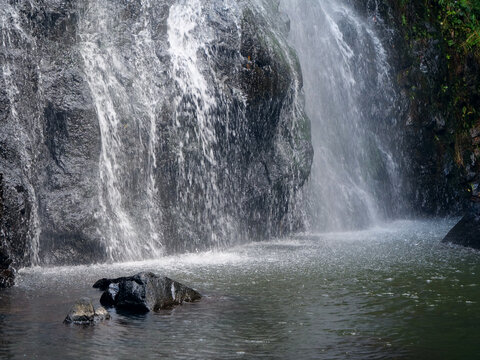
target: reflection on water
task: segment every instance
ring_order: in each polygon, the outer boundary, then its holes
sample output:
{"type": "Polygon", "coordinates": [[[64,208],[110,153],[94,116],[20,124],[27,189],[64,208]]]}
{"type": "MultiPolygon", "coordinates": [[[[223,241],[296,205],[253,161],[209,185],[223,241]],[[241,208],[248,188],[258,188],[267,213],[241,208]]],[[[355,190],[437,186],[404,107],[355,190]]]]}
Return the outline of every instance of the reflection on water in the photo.
{"type": "Polygon", "coordinates": [[[475,251],[441,244],[440,240],[454,222],[449,221],[413,222],[403,221],[381,228],[359,232],[302,235],[290,239],[250,244],[224,252],[212,252],[171,257],[149,262],[45,269],[28,269],[21,271],[16,288],[0,292],[0,358],[93,358],[97,359],[166,358],[184,359],[201,358],[268,358],[375,359],[392,358],[405,359],[474,358],[479,355],[480,317],[479,292],[480,254],[475,251]],[[206,297],[197,303],[184,305],[173,310],[134,316],[112,312],[112,320],[94,327],[65,326],[61,322],[74,301],[81,296],[88,296],[98,301],[100,293],[90,287],[97,278],[132,274],[144,270],[162,273],[201,291],[206,297]]]}

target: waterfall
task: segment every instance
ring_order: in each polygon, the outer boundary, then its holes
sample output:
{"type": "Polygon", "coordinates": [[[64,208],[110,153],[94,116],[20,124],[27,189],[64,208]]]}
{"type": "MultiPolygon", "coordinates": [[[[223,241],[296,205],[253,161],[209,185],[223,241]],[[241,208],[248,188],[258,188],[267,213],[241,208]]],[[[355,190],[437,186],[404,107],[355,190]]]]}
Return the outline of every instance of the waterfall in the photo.
{"type": "Polygon", "coordinates": [[[310,228],[316,230],[337,230],[364,227],[385,220],[395,212],[400,202],[400,192],[398,167],[392,151],[395,125],[394,106],[395,92],[390,78],[386,52],[374,30],[375,17],[364,19],[342,1],[318,0],[282,0],[281,8],[290,18],[290,40],[299,57],[304,77],[306,111],[312,122],[312,140],[315,152],[311,176],[306,192],[310,228]]]}
{"type": "Polygon", "coordinates": [[[113,260],[131,260],[162,255],[162,243],[158,226],[161,221],[161,213],[156,205],[157,191],[154,174],[157,164],[156,154],[157,138],[156,120],[158,111],[157,104],[162,95],[156,76],[161,68],[155,49],[155,43],[151,36],[150,11],[151,5],[149,1],[143,0],[140,6],[139,16],[127,31],[115,4],[107,1],[103,2],[92,1],[86,6],[80,29],[81,47],[81,54],[84,60],[86,77],[91,90],[100,126],[102,146],[100,157],[99,201],[102,212],[98,216],[102,219],[103,228],[99,230],[104,240],[109,258],[113,260]]]}
{"type": "MultiPolygon", "coordinates": [[[[124,3],[120,6],[113,1],[99,2],[91,1],[82,9],[81,38],[81,51],[100,126],[102,143],[99,184],[102,227],[99,231],[104,240],[110,260],[125,260],[159,256],[165,251],[165,240],[169,248],[181,250],[215,246],[230,242],[229,235],[235,234],[236,222],[226,210],[231,200],[227,193],[234,185],[222,186],[220,177],[225,177],[224,141],[231,136],[228,130],[220,136],[216,129],[228,126],[232,105],[241,119],[243,101],[232,100],[224,91],[224,79],[219,79],[211,63],[216,34],[211,25],[213,9],[217,4],[195,1],[173,1],[166,8],[163,3],[144,0],[135,11],[124,3]],[[204,11],[211,11],[208,19],[204,11]]],[[[236,36],[233,41],[240,42],[238,23],[240,11],[234,2],[224,3],[223,13],[236,36]]]]}
{"type": "Polygon", "coordinates": [[[102,145],[100,157],[99,190],[100,211],[96,214],[102,225],[98,230],[111,260],[124,260],[158,256],[167,251],[195,250],[233,244],[249,236],[267,236],[298,227],[290,224],[297,215],[291,215],[300,183],[308,172],[310,143],[305,135],[297,135],[306,121],[301,104],[299,73],[283,34],[275,29],[275,22],[261,2],[179,0],[162,2],[144,0],[135,5],[110,1],[87,1],[80,9],[80,51],[99,122],[102,145]],[[264,58],[258,65],[252,57],[256,52],[264,58]],[[270,85],[275,78],[281,79],[273,89],[270,85]],[[282,66],[280,75],[275,73],[275,67],[282,66]]]}
{"type": "MultiPolygon", "coordinates": [[[[219,213],[219,208],[224,207],[225,200],[223,191],[218,186],[218,172],[222,160],[218,153],[218,136],[215,128],[220,121],[219,114],[226,116],[223,121],[227,122],[228,108],[209,59],[212,55],[211,43],[215,41],[214,29],[208,24],[205,10],[210,4],[197,0],[178,0],[171,5],[167,22],[168,53],[170,57],[170,75],[175,87],[172,106],[172,131],[178,140],[175,151],[176,165],[178,172],[176,176],[176,199],[175,212],[185,216],[183,227],[189,228],[186,222],[199,225],[205,228],[207,239],[201,239],[212,246],[220,245],[229,221],[225,220],[226,214],[219,213]]],[[[182,237],[189,239],[198,239],[193,247],[201,247],[201,241],[195,229],[186,231],[182,237]]],[[[227,1],[225,5],[226,14],[228,15],[227,1]]],[[[191,247],[185,243],[179,247],[191,247]]]]}
{"type": "Polygon", "coordinates": [[[32,259],[27,263],[65,264],[107,260],[125,261],[159,257],[172,252],[191,251],[230,246],[244,241],[269,238],[304,229],[306,222],[311,230],[333,230],[365,227],[393,216],[401,206],[401,177],[397,166],[395,104],[397,97],[390,78],[387,53],[375,31],[375,17],[363,17],[339,0],[165,0],[56,2],[56,0],[7,3],[0,11],[2,49],[1,76],[5,86],[0,103],[7,125],[1,139],[11,150],[13,160],[0,158],[0,164],[11,213],[23,211],[22,224],[31,230],[10,236],[13,241],[31,244],[30,250],[15,248],[15,256],[32,259]]]}

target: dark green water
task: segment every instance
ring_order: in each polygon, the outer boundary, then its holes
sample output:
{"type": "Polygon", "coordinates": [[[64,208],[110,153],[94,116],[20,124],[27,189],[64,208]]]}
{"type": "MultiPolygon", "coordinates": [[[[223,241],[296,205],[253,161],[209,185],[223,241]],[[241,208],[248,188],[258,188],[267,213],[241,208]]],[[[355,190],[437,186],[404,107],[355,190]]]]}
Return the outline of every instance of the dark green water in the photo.
{"type": "Polygon", "coordinates": [[[359,232],[299,236],[286,240],[250,244],[223,252],[215,252],[164,258],[158,261],[97,266],[22,270],[16,288],[0,292],[0,358],[77,359],[130,359],[134,358],[211,359],[480,359],[480,252],[441,244],[440,240],[454,223],[450,221],[404,222],[391,223],[388,227],[359,232]],[[81,296],[89,296],[98,301],[100,293],[90,287],[100,277],[132,274],[142,270],[149,270],[169,276],[196,288],[206,295],[201,302],[182,306],[172,311],[140,316],[128,316],[112,312],[112,320],[94,327],[65,326],[61,323],[72,303],[81,296]]]}

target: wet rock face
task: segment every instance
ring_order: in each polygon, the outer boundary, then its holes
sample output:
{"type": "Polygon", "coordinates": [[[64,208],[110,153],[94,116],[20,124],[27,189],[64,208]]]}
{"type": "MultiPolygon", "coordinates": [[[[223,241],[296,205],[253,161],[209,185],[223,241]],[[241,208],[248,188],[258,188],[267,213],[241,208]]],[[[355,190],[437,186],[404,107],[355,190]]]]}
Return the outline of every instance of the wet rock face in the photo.
{"type": "Polygon", "coordinates": [[[247,97],[246,114],[249,128],[247,134],[245,153],[246,166],[244,172],[249,180],[244,191],[250,195],[244,200],[249,215],[250,237],[279,236],[287,230],[284,226],[297,230],[302,219],[294,219],[294,204],[288,200],[295,197],[295,191],[287,184],[296,183],[300,188],[309,176],[313,158],[313,149],[311,144],[310,121],[301,106],[299,111],[292,107],[296,101],[303,102],[303,98],[295,99],[295,87],[291,84],[298,82],[297,90],[302,88],[303,82],[299,61],[293,49],[281,46],[276,37],[279,32],[286,31],[285,20],[276,8],[279,3],[271,2],[271,16],[277,19],[274,23],[277,28],[269,29],[272,23],[270,19],[261,17],[247,8],[243,11],[241,44],[240,51],[245,61],[239,79],[240,85],[247,97]],[[287,129],[292,126],[296,129],[292,132],[287,129]],[[270,216],[265,217],[265,209],[270,216]]]}
{"type": "Polygon", "coordinates": [[[169,48],[168,21],[174,1],[157,1],[146,9],[141,2],[107,1],[98,5],[110,16],[103,30],[96,26],[92,1],[32,1],[26,2],[8,1],[1,9],[3,44],[0,48],[0,162],[0,247],[15,268],[31,264],[82,264],[107,260],[108,234],[105,229],[118,219],[114,208],[105,195],[107,186],[117,186],[114,192],[119,195],[134,228],[145,229],[145,207],[150,209],[154,230],[167,252],[206,248],[218,244],[219,240],[276,235],[301,227],[301,218],[295,210],[294,198],[309,175],[313,153],[310,142],[309,121],[302,109],[300,69],[293,51],[285,45],[285,21],[276,27],[275,2],[272,2],[271,19],[247,2],[232,2],[232,10],[226,11],[222,2],[215,0],[202,2],[201,25],[197,30],[213,29],[197,52],[199,75],[205,77],[206,87],[215,103],[203,120],[197,116],[206,105],[182,88],[182,70],[173,71],[175,60],[169,48]],[[105,175],[109,170],[101,167],[102,137],[99,113],[105,103],[92,88],[92,78],[103,80],[122,125],[114,141],[119,143],[118,167],[121,174],[109,184],[105,175]],[[99,30],[96,43],[101,49],[93,55],[105,56],[102,46],[112,47],[119,55],[111,60],[114,65],[115,91],[109,88],[112,79],[105,74],[99,77],[91,75],[84,52],[85,34],[99,30]],[[142,74],[137,68],[137,33],[150,35],[153,46],[151,63],[157,64],[147,77],[154,80],[146,86],[140,86],[135,82],[142,74]],[[150,115],[156,130],[156,142],[146,150],[150,134],[142,132],[150,115]],[[145,93],[154,93],[154,114],[145,113],[145,93]],[[198,124],[207,119],[214,119],[207,129],[200,129],[198,124]],[[146,179],[155,181],[155,191],[146,189],[146,179]],[[149,191],[153,194],[148,207],[144,199],[149,191]],[[213,134],[206,146],[204,138],[213,134]],[[152,174],[148,174],[146,165],[151,166],[152,174]],[[148,23],[148,29],[140,28],[148,23]]]}
{"type": "Polygon", "coordinates": [[[68,324],[83,325],[92,325],[101,321],[110,319],[110,315],[106,309],[102,307],[95,309],[92,302],[89,298],[82,298],[77,301],[72,307],[64,321],[64,323],[68,324]]]}
{"type": "Polygon", "coordinates": [[[404,197],[410,204],[410,214],[430,216],[462,214],[469,208],[472,189],[480,183],[480,167],[477,132],[472,128],[469,135],[464,129],[469,126],[456,112],[464,106],[478,108],[477,86],[479,79],[479,63],[472,58],[449,60],[451,48],[442,34],[441,20],[437,15],[440,5],[415,2],[400,3],[394,0],[381,0],[373,2],[352,1],[357,7],[363,10],[370,21],[375,21],[379,32],[383,34],[385,43],[389,44],[388,48],[392,70],[392,78],[396,79],[399,93],[403,94],[403,100],[399,107],[398,117],[400,122],[398,142],[402,145],[398,148],[402,153],[403,163],[401,167],[405,177],[404,197]]]}
{"type": "MultiPolygon", "coordinates": [[[[293,200],[309,175],[313,157],[310,135],[310,121],[303,111],[301,92],[302,82],[301,73],[295,53],[285,42],[287,34],[284,20],[274,5],[263,14],[250,3],[239,1],[230,7],[238,9],[233,13],[214,11],[222,6],[219,1],[207,1],[204,28],[215,28],[215,39],[208,41],[199,53],[206,62],[201,64],[202,73],[216,99],[212,112],[207,116],[217,136],[211,144],[214,165],[208,163],[203,170],[199,165],[203,161],[192,148],[201,148],[202,144],[191,135],[183,144],[182,162],[178,161],[178,143],[173,139],[183,139],[186,135],[169,126],[161,136],[164,155],[159,156],[159,163],[163,170],[158,173],[158,182],[170,188],[176,183],[176,191],[161,192],[161,201],[166,210],[163,215],[167,230],[165,244],[168,251],[201,249],[209,246],[208,238],[215,238],[223,242],[246,238],[263,238],[282,234],[301,227],[302,220],[293,200]],[[179,177],[178,172],[185,172],[187,176],[179,177]],[[209,199],[208,204],[201,199],[209,199]]],[[[201,120],[190,114],[195,105],[188,93],[172,111],[183,114],[179,119],[182,128],[200,132],[196,127],[201,120]]],[[[175,95],[171,102],[175,104],[175,95]]]]}
{"type": "Polygon", "coordinates": [[[201,295],[196,291],[166,277],[161,277],[151,273],[147,273],[143,272],[131,277],[125,277],[114,279],[101,279],[94,284],[94,287],[104,291],[100,300],[101,304],[108,307],[115,307],[134,312],[141,312],[156,311],[164,309],[168,309],[186,302],[193,302],[201,299],[201,295]]]}
{"type": "Polygon", "coordinates": [[[77,6],[72,2],[46,1],[48,2],[6,2],[2,7],[0,15],[4,21],[1,31],[5,46],[0,47],[0,62],[4,71],[0,73],[1,90],[0,95],[0,169],[2,188],[1,246],[6,250],[15,267],[28,265],[40,259],[43,263],[85,263],[104,258],[97,244],[93,249],[82,244],[89,242],[100,243],[96,229],[96,221],[92,215],[98,206],[96,190],[100,141],[96,116],[90,93],[82,71],[82,60],[76,48],[77,6]],[[71,256],[76,252],[82,256],[71,256]]]}

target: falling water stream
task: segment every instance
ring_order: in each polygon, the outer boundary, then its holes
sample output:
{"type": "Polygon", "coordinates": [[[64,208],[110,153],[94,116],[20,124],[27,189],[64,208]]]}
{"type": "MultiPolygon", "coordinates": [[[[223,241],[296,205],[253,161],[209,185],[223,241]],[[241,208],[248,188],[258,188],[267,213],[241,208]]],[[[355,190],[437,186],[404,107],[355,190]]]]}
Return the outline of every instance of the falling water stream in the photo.
{"type": "Polygon", "coordinates": [[[400,201],[399,175],[390,143],[393,139],[386,136],[384,129],[394,129],[395,120],[392,116],[395,94],[390,76],[386,52],[370,23],[341,1],[318,0],[284,0],[281,7],[290,17],[290,39],[298,54],[304,76],[304,88],[306,100],[306,111],[312,122],[312,139],[315,153],[310,182],[307,189],[310,227],[317,230],[337,230],[367,227],[385,220],[392,215],[391,211],[400,201]]]}
{"type": "Polygon", "coordinates": [[[129,38],[124,38],[125,33],[118,34],[119,28],[125,25],[110,15],[116,11],[113,3],[95,1],[88,4],[81,30],[81,53],[84,60],[87,78],[94,100],[100,126],[102,145],[100,160],[100,200],[103,222],[101,232],[107,245],[107,252],[110,259],[121,260],[129,260],[161,256],[162,250],[159,226],[161,215],[156,204],[157,190],[154,175],[157,160],[155,150],[157,140],[156,125],[158,99],[162,94],[156,74],[161,66],[155,51],[155,44],[151,37],[149,18],[151,14],[149,1],[142,1],[141,6],[142,15],[129,30],[129,38]],[[128,55],[121,52],[124,45],[129,47],[128,55]]]}

